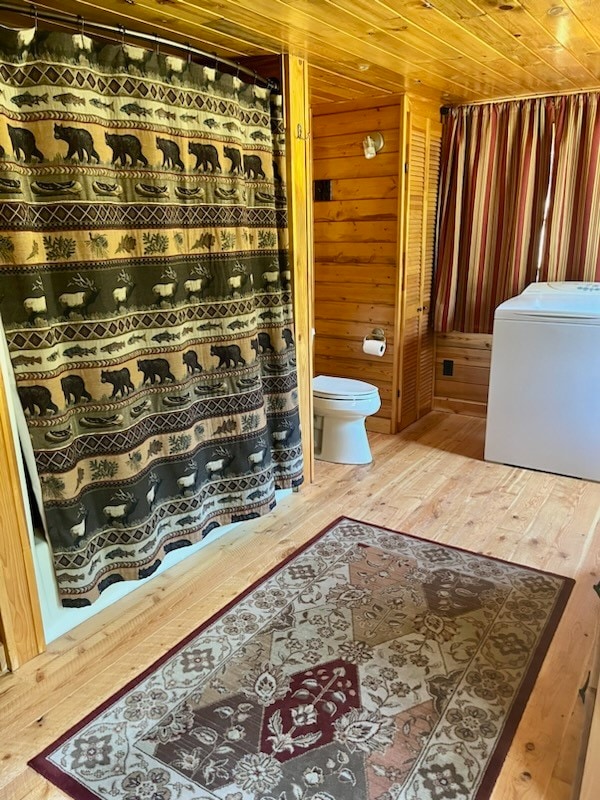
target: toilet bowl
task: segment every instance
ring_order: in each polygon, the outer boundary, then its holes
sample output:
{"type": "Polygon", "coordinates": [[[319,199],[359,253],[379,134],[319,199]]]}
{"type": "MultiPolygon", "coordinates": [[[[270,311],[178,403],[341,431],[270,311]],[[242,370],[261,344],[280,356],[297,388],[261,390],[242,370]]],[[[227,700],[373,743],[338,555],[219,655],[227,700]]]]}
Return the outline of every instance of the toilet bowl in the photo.
{"type": "Polygon", "coordinates": [[[313,378],[313,399],[315,423],[315,457],[320,460],[345,464],[363,464],[372,462],[372,458],[365,426],[366,417],[376,413],[382,405],[378,388],[365,382],[351,379],[320,375],[313,378]]]}

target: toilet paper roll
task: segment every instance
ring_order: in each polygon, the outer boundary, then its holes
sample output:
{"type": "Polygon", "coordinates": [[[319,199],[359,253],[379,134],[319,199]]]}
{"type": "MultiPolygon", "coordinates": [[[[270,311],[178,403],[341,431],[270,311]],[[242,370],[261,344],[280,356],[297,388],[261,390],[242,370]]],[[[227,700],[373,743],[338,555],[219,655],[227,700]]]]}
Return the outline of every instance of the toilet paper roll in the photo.
{"type": "Polygon", "coordinates": [[[363,352],[367,354],[376,356],[380,357],[384,355],[386,347],[386,342],[381,340],[373,339],[369,339],[365,338],[363,341],[363,352]]]}

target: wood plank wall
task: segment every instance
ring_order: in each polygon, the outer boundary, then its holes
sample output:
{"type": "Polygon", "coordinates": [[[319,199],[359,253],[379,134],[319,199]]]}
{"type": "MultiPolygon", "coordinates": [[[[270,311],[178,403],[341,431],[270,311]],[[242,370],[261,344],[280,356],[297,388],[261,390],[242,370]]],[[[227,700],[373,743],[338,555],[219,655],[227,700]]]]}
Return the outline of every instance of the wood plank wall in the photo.
{"type": "Polygon", "coordinates": [[[332,201],[314,202],[315,312],[315,373],[359,379],[379,387],[382,403],[380,411],[368,420],[368,427],[386,433],[392,431],[392,391],[396,344],[394,337],[397,289],[399,135],[401,119],[401,96],[367,101],[327,104],[313,108],[313,176],[315,180],[331,180],[332,201]],[[363,338],[371,333],[374,327],[384,328],[387,341],[386,354],[380,358],[362,353],[363,338]],[[384,148],[375,158],[368,160],[364,157],[362,142],[367,133],[381,131],[385,141],[384,148]]]}
{"type": "Polygon", "coordinates": [[[468,334],[451,332],[446,334],[436,333],[435,385],[434,408],[480,416],[485,416],[487,408],[487,399],[489,384],[492,336],[487,334],[468,334]],[[452,376],[443,376],[443,364],[444,360],[452,362],[452,376]]]}

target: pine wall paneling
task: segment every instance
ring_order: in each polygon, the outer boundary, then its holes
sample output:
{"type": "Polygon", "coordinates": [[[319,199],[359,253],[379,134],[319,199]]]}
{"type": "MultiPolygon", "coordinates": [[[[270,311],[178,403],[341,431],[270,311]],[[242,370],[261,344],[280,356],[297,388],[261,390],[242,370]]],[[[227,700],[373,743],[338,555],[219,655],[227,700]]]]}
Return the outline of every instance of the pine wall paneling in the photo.
{"type": "Polygon", "coordinates": [[[315,373],[359,379],[378,386],[382,401],[381,410],[367,421],[370,428],[387,433],[393,431],[393,390],[397,356],[395,330],[398,265],[398,194],[402,96],[392,98],[355,102],[324,104],[313,108],[313,163],[314,179],[331,180],[333,200],[314,202],[315,308],[315,373]],[[374,327],[384,328],[388,347],[382,358],[364,354],[362,348],[363,338],[370,335],[374,327]],[[366,135],[379,130],[385,139],[384,149],[374,158],[366,160],[361,143],[366,135]]]}
{"type": "Polygon", "coordinates": [[[453,332],[445,334],[436,333],[435,378],[434,405],[436,409],[441,409],[478,416],[486,416],[492,341],[492,336],[487,334],[469,334],[453,332]],[[443,364],[444,360],[452,362],[453,376],[443,376],[443,364]]]}
{"type": "Polygon", "coordinates": [[[407,95],[324,105],[313,108],[314,178],[332,181],[332,200],[314,202],[315,234],[315,373],[362,379],[377,385],[383,402],[379,413],[367,420],[368,428],[392,434],[431,409],[433,393],[433,336],[428,325],[432,274],[440,131],[439,106],[407,95]],[[363,338],[371,333],[373,327],[383,327],[388,347],[382,359],[362,353],[363,338]],[[384,149],[373,159],[364,159],[362,138],[376,130],[384,134],[384,149]]]}

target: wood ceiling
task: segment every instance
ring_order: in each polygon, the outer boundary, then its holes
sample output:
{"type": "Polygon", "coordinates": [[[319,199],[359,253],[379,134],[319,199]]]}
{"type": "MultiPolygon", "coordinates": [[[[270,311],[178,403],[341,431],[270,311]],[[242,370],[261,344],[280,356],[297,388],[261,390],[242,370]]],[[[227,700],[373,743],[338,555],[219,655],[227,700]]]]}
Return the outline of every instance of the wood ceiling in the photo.
{"type": "MultiPolygon", "coordinates": [[[[600,17],[598,0],[395,0],[169,0],[103,0],[101,8],[87,0],[44,0],[36,3],[37,9],[70,12],[91,21],[108,22],[186,42],[234,60],[249,56],[288,52],[305,57],[310,65],[311,96],[314,103],[411,91],[431,98],[445,105],[538,94],[600,89],[600,17]]],[[[0,20],[9,25],[19,18],[0,10],[0,20]]]]}

